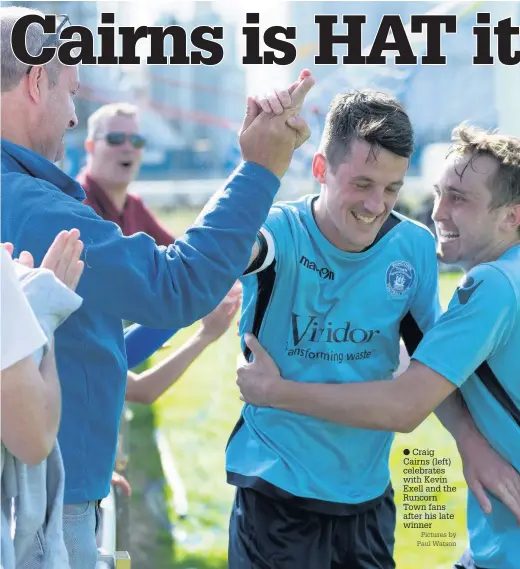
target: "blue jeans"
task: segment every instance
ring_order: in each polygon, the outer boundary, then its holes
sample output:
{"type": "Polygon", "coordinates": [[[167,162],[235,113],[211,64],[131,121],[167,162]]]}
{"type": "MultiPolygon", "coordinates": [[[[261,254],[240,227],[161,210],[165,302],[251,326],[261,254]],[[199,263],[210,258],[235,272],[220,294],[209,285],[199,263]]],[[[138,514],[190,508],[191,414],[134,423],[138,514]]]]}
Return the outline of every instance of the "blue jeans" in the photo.
{"type": "MultiPolygon", "coordinates": [[[[98,557],[97,545],[95,536],[99,523],[100,515],[98,502],[92,501],[65,505],[63,507],[63,535],[68,554],[71,569],[95,569],[98,557]]],[[[42,532],[39,531],[34,541],[32,548],[18,569],[38,569],[42,567],[45,545],[42,532]]]]}
{"type": "Polygon", "coordinates": [[[68,552],[71,569],[95,569],[98,558],[98,553],[96,541],[96,534],[100,519],[99,502],[91,501],[72,504],[64,505],[63,512],[63,531],[65,544],[68,552]]]}

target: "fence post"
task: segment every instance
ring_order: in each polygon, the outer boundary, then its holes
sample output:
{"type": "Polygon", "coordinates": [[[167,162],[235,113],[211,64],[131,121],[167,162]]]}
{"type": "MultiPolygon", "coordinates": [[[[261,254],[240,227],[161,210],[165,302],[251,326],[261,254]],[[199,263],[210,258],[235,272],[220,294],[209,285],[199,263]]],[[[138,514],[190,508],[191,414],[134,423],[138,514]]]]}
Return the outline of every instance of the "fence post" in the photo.
{"type": "Polygon", "coordinates": [[[131,559],[129,553],[125,551],[117,551],[115,554],[115,569],[131,569],[131,559]]]}

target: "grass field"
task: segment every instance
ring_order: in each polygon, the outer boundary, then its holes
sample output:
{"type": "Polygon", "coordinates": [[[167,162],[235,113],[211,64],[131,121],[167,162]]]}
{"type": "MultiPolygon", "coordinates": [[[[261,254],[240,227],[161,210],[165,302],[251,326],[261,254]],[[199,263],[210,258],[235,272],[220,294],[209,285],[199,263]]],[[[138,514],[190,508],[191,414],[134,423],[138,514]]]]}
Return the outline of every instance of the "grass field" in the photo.
{"type": "MultiPolygon", "coordinates": [[[[233,326],[217,343],[213,345],[195,362],[176,386],[171,389],[150,409],[134,406],[135,417],[132,429],[132,463],[139,472],[132,480],[138,496],[141,492],[144,481],[160,477],[160,466],[156,455],[145,443],[139,444],[139,430],[150,428],[151,423],[165,434],[179,473],[186,487],[189,504],[188,516],[182,520],[175,519],[173,508],[169,508],[171,521],[175,524],[175,547],[166,532],[155,538],[154,569],[174,567],[186,569],[226,569],[227,525],[234,490],[225,483],[224,446],[239,415],[241,406],[234,381],[235,362],[239,349],[236,331],[233,326]]],[[[464,549],[466,541],[465,520],[465,504],[466,492],[459,459],[452,439],[433,416],[410,435],[397,435],[391,455],[391,469],[398,507],[398,522],[396,538],[396,560],[398,569],[451,569],[453,563],[464,549]],[[403,449],[434,449],[436,458],[450,458],[451,466],[444,466],[449,485],[456,488],[453,492],[437,492],[438,503],[446,506],[446,512],[454,515],[454,519],[432,520],[431,532],[451,532],[455,535],[453,547],[417,546],[421,530],[404,528],[404,523],[412,520],[404,520],[403,495],[403,449]]],[[[190,212],[178,212],[162,217],[173,231],[181,232],[194,217],[190,212]]],[[[459,275],[442,275],[442,299],[445,306],[455,288],[459,275]]],[[[169,349],[177,347],[192,334],[197,325],[174,336],[169,349]]],[[[154,358],[164,357],[168,350],[164,350],[154,358]]],[[[434,540],[424,538],[425,543],[434,540]]]]}

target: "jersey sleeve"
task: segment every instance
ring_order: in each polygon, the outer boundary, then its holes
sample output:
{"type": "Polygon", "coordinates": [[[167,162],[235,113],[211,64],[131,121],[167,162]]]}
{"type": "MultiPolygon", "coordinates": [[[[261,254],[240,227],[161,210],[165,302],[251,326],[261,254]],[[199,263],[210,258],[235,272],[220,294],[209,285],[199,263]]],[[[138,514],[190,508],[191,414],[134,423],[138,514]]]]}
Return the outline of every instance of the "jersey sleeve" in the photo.
{"type": "Polygon", "coordinates": [[[273,264],[281,262],[286,253],[288,240],[287,238],[288,224],[287,219],[282,206],[274,205],[271,209],[267,219],[263,226],[258,232],[256,241],[257,245],[258,253],[250,263],[243,275],[245,277],[258,273],[265,270],[273,264]]]}
{"type": "Polygon", "coordinates": [[[514,327],[518,312],[518,300],[509,279],[498,269],[490,265],[479,265],[469,272],[463,285],[459,286],[453,296],[448,309],[425,336],[414,354],[413,358],[432,369],[459,387],[482,363],[494,354],[498,347],[506,343],[514,327]]]}

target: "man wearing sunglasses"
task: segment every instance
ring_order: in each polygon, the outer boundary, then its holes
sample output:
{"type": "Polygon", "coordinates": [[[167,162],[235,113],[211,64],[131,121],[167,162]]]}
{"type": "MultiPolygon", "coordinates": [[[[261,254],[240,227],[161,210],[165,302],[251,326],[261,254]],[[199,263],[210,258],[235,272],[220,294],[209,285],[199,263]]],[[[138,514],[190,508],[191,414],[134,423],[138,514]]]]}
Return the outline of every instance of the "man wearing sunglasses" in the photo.
{"type": "Polygon", "coordinates": [[[114,222],[119,225],[124,235],[130,236],[141,231],[151,236],[157,244],[167,246],[174,242],[175,238],[155,217],[146,207],[138,196],[128,193],[128,187],[135,179],[138,173],[146,140],[139,130],[138,111],[135,106],[124,103],[113,103],[101,107],[89,117],[87,138],[85,142],[85,149],[87,153],[87,164],[77,177],[88,198],[83,202],[92,207],[103,219],[114,222]]]}
{"type": "MultiPolygon", "coordinates": [[[[63,156],[65,131],[77,125],[73,98],[79,87],[78,66],[63,66],[55,59],[43,66],[37,64],[30,69],[13,54],[11,39],[13,27],[20,16],[42,14],[26,8],[0,7],[2,160],[1,179],[2,188],[1,241],[13,243],[15,257],[23,250],[31,250],[37,267],[58,232],[78,228],[85,246],[82,256],[86,266],[77,292],[83,299],[83,304],[55,334],[55,350],[63,401],[59,437],[65,468],[64,535],[72,569],[95,569],[98,557],[96,544],[97,502],[109,493],[126,384],[127,362],[122,325],[122,319],[164,328],[184,328],[213,310],[247,266],[258,231],[265,220],[294,152],[311,134],[305,121],[299,115],[304,100],[314,81],[306,71],[294,85],[294,104],[280,117],[261,112],[254,99],[248,97],[246,115],[239,134],[243,162],[206,206],[193,227],[168,248],[156,246],[154,240],[143,232],[126,238],[115,224],[105,221],[82,202],[86,196],[81,186],[53,164],[63,156]]],[[[37,56],[47,38],[41,26],[34,24],[27,31],[25,40],[28,52],[37,56]]],[[[39,544],[31,567],[42,566],[46,549],[39,544]]]]}

